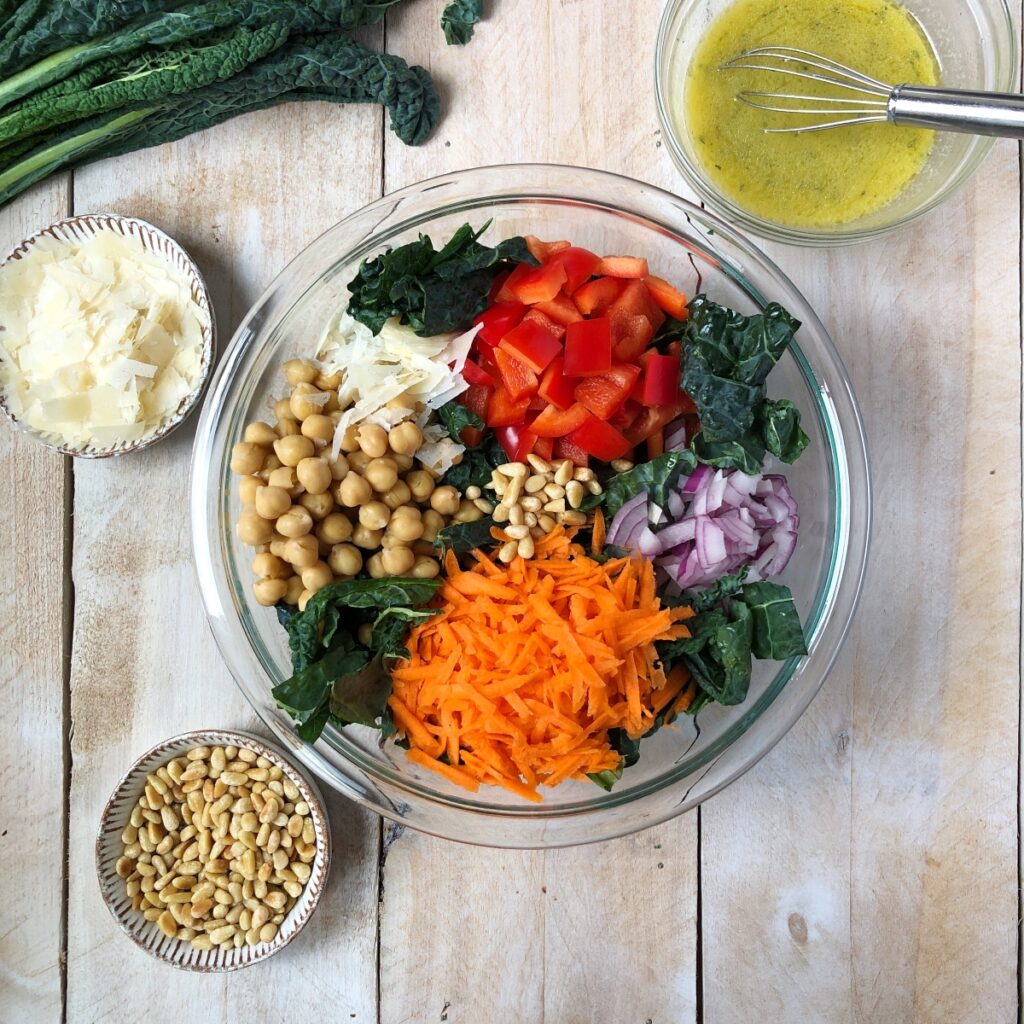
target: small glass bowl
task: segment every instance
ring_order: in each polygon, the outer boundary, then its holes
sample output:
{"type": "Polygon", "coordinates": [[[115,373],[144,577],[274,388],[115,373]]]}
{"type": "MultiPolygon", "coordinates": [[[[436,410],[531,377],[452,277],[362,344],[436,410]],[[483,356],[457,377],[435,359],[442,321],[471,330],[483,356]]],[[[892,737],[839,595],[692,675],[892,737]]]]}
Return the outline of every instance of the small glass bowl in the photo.
{"type": "Polygon", "coordinates": [[[290,751],[328,784],[367,807],[425,832],[484,845],[525,848],[562,846],[607,839],[654,825],[693,807],[743,773],[779,740],[813,699],[832,665],[853,615],[865,566],[870,516],[870,487],[862,425],[848,377],[821,322],[794,286],[762,253],[715,216],[654,186],[603,172],[571,167],[514,165],[455,172],[386,196],[350,216],[318,239],[287,267],[245,318],[218,368],[197,430],[190,496],[194,549],[202,597],[217,642],[244,696],[290,751]],[[486,240],[528,233],[551,239],[565,238],[599,252],[644,255],[657,272],[693,294],[702,289],[717,300],[749,313],[776,299],[803,323],[796,347],[782,358],[771,379],[771,391],[791,398],[801,410],[811,447],[788,473],[801,511],[801,538],[783,581],[791,585],[809,637],[810,655],[780,664],[758,662],[747,702],[735,707],[712,705],[643,742],[640,762],[626,772],[611,794],[583,781],[543,790],[544,803],[532,804],[491,786],[472,794],[409,762],[403,751],[365,727],[327,728],[315,746],[297,740],[288,715],[274,705],[270,687],[291,674],[286,637],[273,610],[259,606],[252,597],[251,551],[239,543],[233,527],[242,508],[229,467],[231,449],[250,420],[269,418],[271,402],[283,392],[282,362],[314,351],[327,320],[347,301],[347,285],[362,259],[426,233],[441,243],[467,220],[478,226],[491,221],[486,240]]]}
{"type": "MultiPolygon", "coordinates": [[[[993,145],[993,138],[937,132],[934,147],[919,175],[892,202],[871,214],[848,223],[822,228],[796,227],[762,219],[726,197],[705,173],[699,159],[693,152],[680,117],[681,104],[671,101],[673,90],[682,90],[690,61],[707,28],[735,0],[670,0],[663,14],[656,46],[655,72],[658,115],[669,154],[685,179],[708,206],[736,225],[763,238],[809,246],[833,246],[871,239],[914,221],[947,199],[975,172],[993,145]]],[[[925,30],[938,57],[944,87],[1005,92],[1016,91],[1018,43],[1006,0],[899,0],[925,30]]],[[[877,130],[900,130],[879,124],[877,130]]],[[[765,41],[784,44],[785,40],[765,41]]]]}

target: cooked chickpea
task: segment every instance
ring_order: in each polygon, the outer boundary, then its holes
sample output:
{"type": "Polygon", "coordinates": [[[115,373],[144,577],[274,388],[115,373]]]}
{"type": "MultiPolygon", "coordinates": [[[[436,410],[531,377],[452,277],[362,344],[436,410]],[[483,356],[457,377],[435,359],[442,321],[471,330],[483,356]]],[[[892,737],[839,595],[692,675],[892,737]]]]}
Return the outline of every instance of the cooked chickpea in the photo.
{"type": "Polygon", "coordinates": [[[378,552],[369,558],[366,563],[366,569],[371,578],[378,579],[389,575],[384,566],[382,553],[378,552]]]}
{"type": "Polygon", "coordinates": [[[393,460],[386,458],[373,458],[363,472],[364,477],[378,493],[384,494],[394,488],[398,480],[397,468],[393,460]]]}
{"type": "Polygon", "coordinates": [[[297,485],[297,479],[294,467],[283,467],[273,470],[267,479],[267,484],[272,487],[282,488],[287,491],[294,497],[300,490],[297,485]]]}
{"type": "Polygon", "coordinates": [[[287,416],[278,420],[276,426],[276,431],[279,437],[291,436],[300,434],[301,430],[301,426],[298,420],[291,416],[287,416]]]}
{"type": "Polygon", "coordinates": [[[407,421],[398,424],[388,432],[388,442],[392,450],[397,453],[410,456],[416,453],[423,444],[423,434],[419,427],[411,421],[407,421]]]}
{"type": "Polygon", "coordinates": [[[433,510],[442,514],[451,516],[458,512],[460,504],[460,496],[458,491],[450,485],[435,488],[429,497],[430,505],[433,510]]]}
{"type": "Polygon", "coordinates": [[[275,420],[279,422],[283,419],[288,419],[292,418],[290,407],[290,400],[287,398],[282,398],[274,403],[273,409],[275,420]]]}
{"type": "Polygon", "coordinates": [[[281,463],[279,459],[273,451],[270,451],[264,459],[261,475],[265,474],[268,478],[270,473],[281,467],[281,463]]]}
{"type": "Polygon", "coordinates": [[[321,541],[333,545],[349,540],[352,534],[352,524],[348,517],[342,513],[332,512],[321,521],[316,529],[316,535],[321,541]]]}
{"type": "Polygon", "coordinates": [[[370,456],[360,450],[348,454],[347,459],[351,470],[363,474],[368,465],[373,461],[370,456]]]}
{"type": "Polygon", "coordinates": [[[427,501],[436,487],[433,477],[424,470],[416,470],[406,474],[405,481],[413,498],[420,502],[427,501]]]}
{"type": "Polygon", "coordinates": [[[365,550],[374,550],[379,547],[383,536],[383,530],[377,529],[376,530],[365,527],[361,522],[354,526],[352,537],[352,543],[365,550]]]}
{"type": "Polygon", "coordinates": [[[267,452],[262,445],[249,442],[240,442],[234,445],[230,462],[230,467],[233,472],[240,475],[253,475],[262,469],[267,452]]]}
{"type": "Polygon", "coordinates": [[[272,606],[285,597],[289,587],[283,579],[260,579],[254,583],[253,590],[256,601],[262,606],[272,606]]]}
{"type": "Polygon", "coordinates": [[[289,509],[292,504],[290,493],[283,488],[269,485],[258,488],[255,498],[255,507],[258,514],[266,519],[276,519],[289,509]]]}
{"type": "Polygon", "coordinates": [[[407,546],[394,546],[383,551],[381,557],[383,567],[389,575],[398,576],[404,575],[412,569],[417,558],[407,546]]]}
{"type": "Polygon", "coordinates": [[[335,507],[335,501],[331,494],[327,493],[319,494],[307,494],[300,495],[298,503],[307,510],[315,521],[320,521],[333,511],[335,507]]]}
{"type": "Polygon", "coordinates": [[[298,434],[281,437],[274,445],[274,450],[283,465],[296,468],[303,459],[311,457],[315,451],[313,442],[309,439],[298,434]]]}
{"type": "Polygon", "coordinates": [[[331,470],[324,458],[310,457],[300,461],[296,467],[296,475],[298,480],[305,488],[309,494],[322,494],[328,490],[332,480],[331,470]]]}
{"type": "Polygon", "coordinates": [[[350,469],[349,463],[345,456],[339,453],[338,458],[333,460],[328,459],[328,464],[332,474],[332,479],[337,482],[344,479],[350,469]]]}
{"type": "Polygon", "coordinates": [[[421,520],[423,527],[422,540],[431,542],[435,539],[439,531],[444,528],[445,524],[444,518],[440,513],[433,509],[428,509],[423,511],[421,520]]]}
{"type": "Polygon", "coordinates": [[[291,540],[276,534],[271,540],[269,546],[269,552],[274,555],[287,561],[286,556],[287,545],[291,540]]]}
{"type": "Polygon", "coordinates": [[[453,522],[463,523],[476,522],[483,518],[483,512],[469,499],[461,499],[459,506],[453,517],[453,522]]]}
{"type": "Polygon", "coordinates": [[[412,549],[417,556],[433,556],[435,549],[433,543],[422,539],[415,541],[412,545],[412,549]]]}
{"type": "Polygon", "coordinates": [[[287,591],[283,601],[291,605],[296,605],[304,589],[300,576],[292,576],[287,581],[287,591]]]}
{"type": "Polygon", "coordinates": [[[408,574],[413,578],[425,579],[428,578],[434,578],[440,573],[440,566],[437,560],[433,558],[425,556],[418,556],[408,574]]]}
{"type": "Polygon", "coordinates": [[[242,543],[253,546],[269,543],[273,537],[274,527],[272,523],[258,515],[255,509],[247,508],[240,515],[236,528],[237,535],[242,543]]]}
{"type": "Polygon", "coordinates": [[[316,563],[319,558],[319,548],[316,538],[310,534],[289,540],[286,544],[282,557],[296,568],[300,570],[316,563]]]}
{"type": "Polygon", "coordinates": [[[312,383],[319,374],[319,370],[311,361],[295,358],[283,363],[282,370],[287,381],[293,386],[303,383],[312,383]]]}
{"type": "Polygon", "coordinates": [[[238,489],[241,502],[245,505],[254,505],[257,490],[262,486],[262,482],[257,476],[246,476],[241,478],[238,489]]]}
{"type": "Polygon", "coordinates": [[[337,392],[332,391],[328,392],[327,391],[328,397],[321,411],[326,413],[339,412],[341,411],[339,398],[337,392]]]}
{"type": "Polygon", "coordinates": [[[341,370],[336,370],[329,374],[325,374],[322,370],[317,376],[314,381],[318,388],[327,391],[336,391],[342,382],[343,376],[341,370]]]}
{"type": "Polygon", "coordinates": [[[411,501],[412,497],[411,490],[405,482],[398,480],[392,488],[382,495],[382,501],[393,511],[405,506],[411,501]]]}
{"type": "Polygon", "coordinates": [[[416,405],[415,400],[406,394],[402,394],[392,399],[386,403],[386,408],[394,410],[400,409],[405,410],[411,413],[415,411],[416,405]]]}
{"type": "Polygon", "coordinates": [[[382,501],[370,501],[360,506],[358,516],[360,524],[371,530],[379,530],[387,526],[391,516],[391,510],[382,501]]]}
{"type": "Polygon", "coordinates": [[[369,423],[364,423],[359,426],[357,435],[360,449],[371,458],[380,458],[388,452],[388,436],[384,429],[378,425],[369,423]]]}
{"type": "Polygon", "coordinates": [[[290,566],[281,558],[268,552],[255,555],[251,566],[253,574],[262,578],[285,579],[292,575],[290,566]]]}
{"type": "Polygon", "coordinates": [[[319,413],[315,413],[306,417],[301,424],[301,433],[312,440],[321,440],[329,443],[334,437],[334,425],[329,416],[319,413]]]}
{"type": "Polygon", "coordinates": [[[303,589],[298,600],[298,608],[300,612],[304,611],[309,601],[313,595],[310,591],[303,589]]]}
{"type": "Polygon", "coordinates": [[[350,471],[337,487],[337,492],[336,496],[341,505],[351,508],[355,508],[370,500],[372,496],[372,489],[369,483],[355,472],[350,471]]]}
{"type": "Polygon", "coordinates": [[[348,453],[359,451],[360,447],[358,436],[358,426],[353,424],[344,431],[340,445],[341,450],[348,453]]]}
{"type": "Polygon", "coordinates": [[[327,564],[321,561],[317,562],[301,571],[301,580],[305,589],[314,593],[333,582],[333,573],[327,564]]]}
{"type": "Polygon", "coordinates": [[[388,531],[391,535],[400,541],[406,543],[420,539],[424,532],[424,523],[417,511],[406,506],[396,511],[389,522],[388,531]]]}
{"type": "Polygon", "coordinates": [[[361,571],[363,564],[363,556],[357,547],[347,543],[340,543],[333,547],[328,558],[328,566],[339,576],[354,576],[361,571]]]}
{"type": "Polygon", "coordinates": [[[283,535],[290,538],[297,538],[309,533],[312,529],[313,521],[309,512],[301,506],[292,506],[289,510],[279,517],[276,523],[276,529],[283,535]]]}
{"type": "Polygon", "coordinates": [[[371,623],[363,623],[358,628],[356,632],[357,641],[365,646],[370,644],[372,639],[373,627],[371,623]]]}
{"type": "Polygon", "coordinates": [[[292,415],[297,421],[304,421],[307,417],[321,413],[327,402],[326,393],[319,390],[311,383],[301,383],[296,386],[290,399],[290,407],[292,415]]]}
{"type": "Polygon", "coordinates": [[[244,432],[244,441],[250,443],[261,445],[268,448],[273,445],[278,436],[273,426],[265,422],[257,422],[249,423],[244,432]]]}
{"type": "Polygon", "coordinates": [[[406,472],[412,469],[414,464],[414,460],[412,456],[403,454],[393,453],[390,457],[395,463],[399,472],[406,472]]]}

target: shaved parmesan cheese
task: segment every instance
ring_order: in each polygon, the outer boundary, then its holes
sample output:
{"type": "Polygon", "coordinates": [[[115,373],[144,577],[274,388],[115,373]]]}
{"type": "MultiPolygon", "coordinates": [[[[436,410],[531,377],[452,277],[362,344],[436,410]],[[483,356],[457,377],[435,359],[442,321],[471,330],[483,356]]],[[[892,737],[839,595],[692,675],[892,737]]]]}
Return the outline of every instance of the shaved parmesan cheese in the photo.
{"type": "Polygon", "coordinates": [[[106,229],[79,243],[41,237],[24,257],[0,267],[0,385],[9,410],[17,419],[72,448],[102,447],[142,438],[163,426],[199,384],[203,363],[203,333],[207,318],[193,298],[189,279],[162,255],[145,249],[139,240],[106,229]]]}
{"type": "Polygon", "coordinates": [[[465,446],[454,442],[449,436],[437,441],[423,444],[416,453],[415,458],[427,469],[439,476],[443,475],[455,464],[457,459],[466,451],[465,446]]]}

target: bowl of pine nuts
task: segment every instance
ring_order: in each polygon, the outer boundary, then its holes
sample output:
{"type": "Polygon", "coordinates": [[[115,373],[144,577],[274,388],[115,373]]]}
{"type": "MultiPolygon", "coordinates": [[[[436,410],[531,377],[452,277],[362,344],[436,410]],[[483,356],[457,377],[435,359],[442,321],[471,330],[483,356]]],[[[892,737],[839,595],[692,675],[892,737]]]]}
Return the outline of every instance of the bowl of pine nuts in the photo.
{"type": "Polygon", "coordinates": [[[102,897],[119,927],[144,951],[178,968],[201,972],[230,971],[254,964],[278,952],[296,936],[317,908],[330,865],[330,831],[322,796],[314,784],[297,770],[277,745],[252,734],[214,730],[191,732],[170,738],[143,754],[117,784],[104,809],[96,844],[97,873],[102,897]]]}

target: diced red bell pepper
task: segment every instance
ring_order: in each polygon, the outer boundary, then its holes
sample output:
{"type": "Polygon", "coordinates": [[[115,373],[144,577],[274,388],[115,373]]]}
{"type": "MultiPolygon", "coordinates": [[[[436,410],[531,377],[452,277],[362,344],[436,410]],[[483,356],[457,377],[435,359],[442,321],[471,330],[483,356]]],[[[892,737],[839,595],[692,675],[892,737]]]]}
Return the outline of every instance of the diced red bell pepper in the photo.
{"type": "Polygon", "coordinates": [[[538,437],[534,445],[533,452],[539,457],[547,460],[551,460],[553,456],[554,442],[553,438],[538,437]]]}
{"type": "Polygon", "coordinates": [[[482,442],[484,435],[484,431],[475,427],[463,426],[460,432],[461,441],[468,447],[472,448],[476,447],[482,442]]]}
{"type": "Polygon", "coordinates": [[[610,308],[609,312],[613,311],[617,313],[646,316],[655,332],[661,327],[665,320],[665,314],[655,301],[643,281],[637,280],[627,282],[610,308]]]}
{"type": "Polygon", "coordinates": [[[611,305],[619,296],[623,289],[623,282],[617,279],[609,277],[604,277],[589,281],[571,293],[574,302],[581,313],[586,316],[595,315],[603,315],[611,305]]]}
{"type": "Polygon", "coordinates": [[[608,312],[612,332],[613,354],[615,361],[629,363],[637,361],[650,343],[654,336],[654,329],[646,316],[613,309],[608,312]]]}
{"type": "Polygon", "coordinates": [[[538,395],[551,404],[563,409],[567,409],[575,403],[574,390],[575,381],[564,374],[564,360],[563,356],[558,356],[548,367],[538,389],[538,395]]]}
{"type": "MultiPolygon", "coordinates": [[[[514,359],[530,368],[535,373],[542,373],[545,369],[562,350],[560,340],[537,321],[525,319],[504,337],[495,351],[495,356],[504,382],[504,374],[501,357],[506,354],[511,355],[514,359]]],[[[516,394],[519,385],[512,386],[506,380],[505,385],[512,394],[516,394]]]]}
{"type": "Polygon", "coordinates": [[[648,437],[646,442],[648,459],[652,460],[658,457],[664,453],[664,428],[659,428],[648,437]]]}
{"type": "Polygon", "coordinates": [[[464,364],[461,374],[464,379],[472,386],[477,385],[489,387],[493,387],[495,382],[491,374],[477,363],[471,359],[467,359],[464,364]]]}
{"type": "Polygon", "coordinates": [[[501,383],[514,402],[535,394],[539,383],[536,374],[530,367],[501,348],[493,350],[495,363],[501,383]]]}
{"type": "Polygon", "coordinates": [[[605,256],[598,264],[594,273],[618,278],[633,279],[642,279],[649,276],[648,264],[646,259],[626,256],[605,256]]]}
{"type": "Polygon", "coordinates": [[[482,342],[491,347],[495,347],[507,333],[520,323],[527,311],[526,306],[518,302],[500,302],[491,306],[474,319],[474,325],[479,324],[484,325],[477,335],[476,342],[482,342]]]}
{"type": "Polygon", "coordinates": [[[567,437],[563,437],[554,440],[553,453],[556,459],[569,459],[576,466],[586,468],[589,464],[589,456],[580,446],[567,437]]]}
{"type": "Polygon", "coordinates": [[[552,318],[536,307],[531,308],[524,318],[524,322],[532,322],[537,324],[559,341],[564,338],[566,325],[552,318]]]}
{"type": "Polygon", "coordinates": [[[626,435],[643,411],[643,406],[631,398],[627,399],[609,418],[609,422],[626,435]]]}
{"type": "Polygon", "coordinates": [[[660,277],[648,276],[644,282],[655,301],[665,313],[678,320],[685,320],[689,316],[687,300],[684,294],[660,277]]]}
{"type": "Polygon", "coordinates": [[[582,315],[570,296],[561,291],[556,297],[548,302],[536,304],[534,311],[540,312],[553,321],[564,326],[583,319],[582,315]]]}
{"type": "Polygon", "coordinates": [[[684,413],[683,403],[678,402],[671,405],[645,407],[635,421],[628,429],[626,433],[628,439],[634,447],[646,440],[684,413]]]}
{"type": "Polygon", "coordinates": [[[562,266],[554,262],[538,267],[533,267],[526,264],[519,264],[513,271],[496,297],[499,302],[516,301],[530,305],[551,300],[558,294],[566,280],[566,272],[562,266]]]}
{"type": "Polygon", "coordinates": [[[508,425],[495,428],[495,434],[511,462],[525,462],[527,454],[531,453],[537,440],[537,436],[520,425],[508,425]]]}
{"type": "Polygon", "coordinates": [[[457,398],[459,402],[485,422],[487,421],[488,402],[490,395],[490,389],[481,385],[472,385],[457,398]]]}
{"type": "Polygon", "coordinates": [[[532,235],[526,235],[524,240],[531,255],[541,263],[546,262],[550,257],[559,252],[570,248],[571,244],[567,241],[546,242],[532,235]]]}
{"type": "Polygon", "coordinates": [[[568,325],[566,331],[564,363],[564,372],[566,376],[575,377],[590,376],[608,372],[611,367],[612,346],[610,321],[606,317],[601,317],[582,321],[568,325]]]}
{"type": "Polygon", "coordinates": [[[603,420],[607,420],[624,404],[641,372],[637,366],[625,364],[615,364],[607,373],[586,378],[577,384],[574,393],[578,403],[603,420]]]}
{"type": "Polygon", "coordinates": [[[643,403],[648,406],[668,405],[678,401],[680,375],[680,361],[678,356],[651,353],[645,361],[644,374],[643,403]]]}
{"type": "Polygon", "coordinates": [[[544,410],[549,403],[541,396],[539,394],[535,394],[530,397],[528,409],[531,413],[535,414],[544,410]]]}
{"type": "Polygon", "coordinates": [[[634,446],[616,428],[591,414],[584,423],[569,435],[569,440],[589,454],[604,461],[610,461],[624,456],[634,446]]]}
{"type": "Polygon", "coordinates": [[[563,437],[582,425],[590,415],[589,411],[582,405],[577,403],[566,410],[562,410],[554,405],[549,405],[530,425],[531,431],[540,437],[563,437]]]}
{"type": "Polygon", "coordinates": [[[489,399],[486,414],[486,423],[493,428],[522,424],[526,415],[529,403],[529,398],[525,397],[517,401],[512,398],[504,387],[499,385],[494,390],[489,399]]]}
{"type": "Polygon", "coordinates": [[[550,262],[559,264],[565,269],[566,275],[565,291],[571,293],[575,291],[587,281],[595,272],[600,260],[595,254],[581,247],[570,246],[554,255],[550,262]]]}

